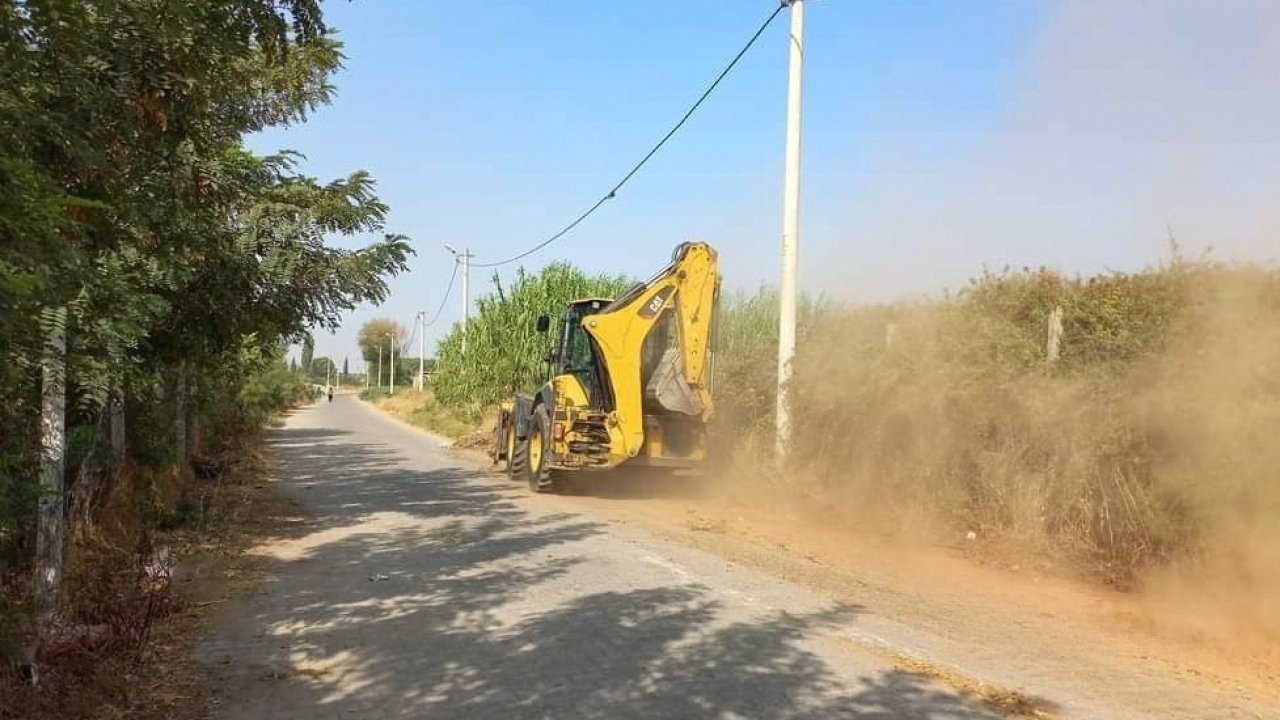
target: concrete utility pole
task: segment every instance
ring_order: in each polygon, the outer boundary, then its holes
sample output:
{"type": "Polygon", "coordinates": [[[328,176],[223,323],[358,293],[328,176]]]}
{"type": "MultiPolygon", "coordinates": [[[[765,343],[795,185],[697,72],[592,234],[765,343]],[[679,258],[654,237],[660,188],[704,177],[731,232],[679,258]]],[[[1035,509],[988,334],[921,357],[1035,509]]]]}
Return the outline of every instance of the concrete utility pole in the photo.
{"type": "Polygon", "coordinates": [[[1062,307],[1058,306],[1051,311],[1048,322],[1046,349],[1046,360],[1051,363],[1056,362],[1060,354],[1061,340],[1064,328],[1063,323],[1064,312],[1062,307]]]}
{"type": "Polygon", "coordinates": [[[395,333],[387,333],[390,348],[389,353],[389,389],[388,394],[394,394],[394,383],[396,370],[395,361],[395,333]]]}
{"type": "Polygon", "coordinates": [[[461,263],[462,267],[462,320],[463,324],[462,345],[462,351],[465,356],[467,345],[467,327],[469,319],[469,260],[473,257],[468,248],[463,248],[460,252],[447,242],[443,244],[447,250],[455,256],[455,261],[461,263]]]}
{"type": "Polygon", "coordinates": [[[425,342],[425,329],[426,311],[419,311],[418,316],[419,330],[418,328],[419,342],[419,360],[418,389],[420,392],[425,390],[425,376],[424,372],[425,366],[424,356],[425,342]]]}
{"type": "MultiPolygon", "coordinates": [[[[41,364],[40,493],[37,503],[37,531],[34,568],[34,601],[37,624],[36,644],[47,638],[57,609],[63,576],[66,428],[65,406],[66,400],[66,308],[59,308],[54,316],[55,320],[45,340],[41,364]]],[[[27,659],[31,681],[36,682],[33,649],[27,659]]]]}
{"type": "Polygon", "coordinates": [[[377,385],[380,389],[382,386],[382,348],[379,342],[378,349],[378,381],[377,385]]]}
{"type": "Polygon", "coordinates": [[[779,458],[785,458],[791,441],[790,388],[795,350],[797,303],[797,262],[799,231],[803,57],[804,0],[786,0],[791,9],[791,24],[789,38],[789,75],[785,155],[784,198],[778,358],[778,385],[776,415],[776,447],[779,458]]]}

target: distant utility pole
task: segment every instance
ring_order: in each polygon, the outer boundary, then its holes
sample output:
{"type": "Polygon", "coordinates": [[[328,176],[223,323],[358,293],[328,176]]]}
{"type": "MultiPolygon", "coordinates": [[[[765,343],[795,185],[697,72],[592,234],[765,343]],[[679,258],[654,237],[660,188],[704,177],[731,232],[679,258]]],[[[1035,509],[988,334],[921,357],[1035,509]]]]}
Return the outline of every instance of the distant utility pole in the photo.
{"type": "Polygon", "coordinates": [[[791,441],[791,380],[794,360],[797,311],[797,262],[799,231],[802,102],[804,0],[784,0],[791,8],[791,22],[789,38],[789,76],[785,150],[784,205],[782,245],[782,274],[780,290],[780,311],[778,357],[778,385],[776,415],[776,448],[779,459],[785,458],[791,441]]]}
{"type": "Polygon", "coordinates": [[[419,311],[418,315],[419,329],[419,360],[418,389],[420,392],[425,390],[425,376],[424,372],[425,364],[424,360],[425,336],[425,329],[426,311],[419,311]]]}
{"type": "Polygon", "coordinates": [[[455,261],[461,263],[462,269],[462,320],[463,324],[462,345],[462,351],[465,356],[467,345],[467,327],[469,319],[469,262],[473,255],[466,247],[459,251],[447,242],[443,244],[447,250],[455,256],[455,261]]]}
{"type": "Polygon", "coordinates": [[[380,389],[382,386],[382,348],[380,342],[378,345],[378,378],[377,387],[380,389]]]}
{"type": "Polygon", "coordinates": [[[390,371],[389,378],[389,394],[394,394],[394,383],[396,371],[395,358],[395,332],[387,333],[390,348],[389,353],[389,367],[390,371]]]}

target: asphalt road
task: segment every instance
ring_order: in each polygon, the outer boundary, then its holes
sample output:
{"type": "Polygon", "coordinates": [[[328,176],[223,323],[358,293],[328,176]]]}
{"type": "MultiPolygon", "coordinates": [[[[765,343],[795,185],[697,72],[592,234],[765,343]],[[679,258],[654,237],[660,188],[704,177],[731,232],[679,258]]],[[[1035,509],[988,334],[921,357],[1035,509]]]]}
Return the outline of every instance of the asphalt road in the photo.
{"type": "Polygon", "coordinates": [[[823,599],[808,590],[702,552],[662,541],[635,529],[531,499],[525,489],[483,473],[420,434],[345,396],[296,413],[271,441],[283,464],[277,482],[280,491],[297,499],[315,516],[304,529],[258,550],[269,557],[270,575],[256,592],[224,609],[220,630],[197,651],[198,658],[219,668],[222,684],[215,717],[243,719],[358,718],[786,718],[938,719],[998,717],[971,697],[895,667],[892,658],[872,645],[848,640],[859,622],[860,608],[823,599]]]}

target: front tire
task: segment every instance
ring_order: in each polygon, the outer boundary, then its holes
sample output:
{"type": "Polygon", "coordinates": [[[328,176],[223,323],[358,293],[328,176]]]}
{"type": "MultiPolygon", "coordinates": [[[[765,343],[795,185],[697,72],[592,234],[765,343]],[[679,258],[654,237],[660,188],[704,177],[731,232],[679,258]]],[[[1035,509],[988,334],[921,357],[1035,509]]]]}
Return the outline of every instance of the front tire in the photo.
{"type": "Polygon", "coordinates": [[[550,420],[545,405],[534,408],[529,434],[520,446],[523,451],[521,473],[532,491],[538,493],[554,491],[555,487],[550,467],[551,453],[550,420]]]}

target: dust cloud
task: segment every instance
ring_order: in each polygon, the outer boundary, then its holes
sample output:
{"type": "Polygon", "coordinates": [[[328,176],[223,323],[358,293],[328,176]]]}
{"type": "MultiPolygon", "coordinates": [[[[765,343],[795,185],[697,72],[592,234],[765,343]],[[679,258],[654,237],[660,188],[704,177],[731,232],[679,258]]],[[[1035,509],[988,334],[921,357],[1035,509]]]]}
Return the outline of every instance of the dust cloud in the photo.
{"type": "Polygon", "coordinates": [[[1196,264],[1168,267],[1137,275],[1077,282],[1046,274],[989,280],[966,296],[948,302],[834,310],[812,319],[792,386],[797,406],[793,452],[786,473],[770,476],[759,434],[736,452],[736,477],[755,477],[723,492],[776,504],[788,491],[810,508],[804,516],[891,538],[897,546],[959,545],[990,559],[1117,586],[1140,596],[1159,628],[1280,667],[1280,479],[1280,273],[1259,267],[1196,264]],[[1052,367],[1043,360],[1041,295],[1068,307],[1062,358],[1052,367]]]}
{"type": "MultiPolygon", "coordinates": [[[[875,508],[869,521],[897,527],[905,537],[950,535],[957,527],[1056,559],[1076,558],[1086,575],[1127,578],[1163,625],[1250,648],[1280,665],[1280,328],[1273,281],[1245,272],[1215,276],[1159,347],[1124,367],[1105,367],[1051,380],[973,360],[980,350],[953,337],[978,332],[987,351],[1003,356],[1038,352],[1034,344],[991,340],[1000,331],[927,303],[891,318],[912,357],[869,362],[860,348],[881,346],[889,319],[847,321],[840,330],[815,326],[797,384],[808,432],[805,465],[790,478],[829,506],[875,508]]],[[[905,138],[879,146],[871,163],[872,189],[849,199],[848,221],[835,247],[805,259],[827,296],[864,302],[928,295],[959,286],[982,267],[1053,267],[1069,274],[1143,269],[1162,257],[1171,231],[1194,256],[1267,263],[1280,257],[1280,73],[1280,4],[1271,0],[1131,2],[1087,0],[1054,3],[1028,44],[993,123],[964,147],[944,155],[923,155],[905,138]]]]}
{"type": "Polygon", "coordinates": [[[845,199],[847,214],[829,248],[815,245],[805,262],[822,292],[841,299],[878,301],[939,292],[943,286],[957,287],[982,266],[1049,267],[1084,273],[1141,268],[1161,257],[1169,228],[1193,254],[1213,247],[1214,257],[1266,261],[1280,258],[1280,212],[1274,200],[1280,191],[1280,74],[1280,4],[1270,0],[1126,2],[1088,0],[1053,3],[1023,51],[989,126],[943,151],[922,155],[918,139],[895,136],[874,147],[865,182],[850,183],[858,193],[845,199]]]}
{"type": "Polygon", "coordinates": [[[1243,652],[1260,654],[1270,663],[1280,665],[1280,502],[1280,445],[1276,434],[1280,424],[1280,285],[1273,279],[1246,275],[1218,282],[1205,290],[1203,307],[1193,330],[1173,345],[1136,396],[1165,452],[1153,469],[1153,480],[1167,485],[1192,523],[1187,551],[1144,576],[1144,592],[1156,617],[1176,628],[1228,641],[1243,652]]]}

